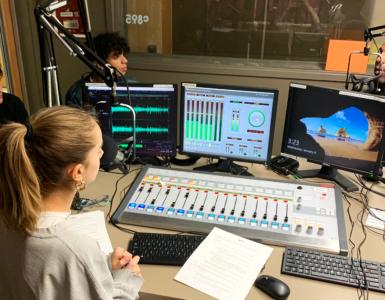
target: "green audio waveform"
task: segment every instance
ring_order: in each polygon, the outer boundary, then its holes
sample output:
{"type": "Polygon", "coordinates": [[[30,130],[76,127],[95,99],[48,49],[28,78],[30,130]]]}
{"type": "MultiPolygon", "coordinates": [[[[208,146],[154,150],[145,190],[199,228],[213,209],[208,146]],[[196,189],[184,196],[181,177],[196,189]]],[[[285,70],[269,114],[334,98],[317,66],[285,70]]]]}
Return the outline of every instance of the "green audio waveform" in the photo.
{"type": "MultiPolygon", "coordinates": [[[[134,107],[135,112],[138,113],[145,112],[150,114],[154,113],[158,114],[162,113],[166,113],[170,110],[169,109],[168,107],[154,107],[150,106],[144,107],[136,106],[138,107],[134,107]]],[[[120,106],[116,107],[111,107],[111,112],[112,114],[117,113],[123,113],[130,112],[130,110],[128,108],[120,106]]]]}
{"type": "MultiPolygon", "coordinates": [[[[168,132],[168,128],[150,127],[136,127],[136,133],[147,132],[145,133],[152,134],[159,134],[163,133],[168,132]]],[[[131,127],[123,126],[113,126],[112,129],[112,133],[127,132],[132,132],[133,128],[130,126],[131,127]]]]}

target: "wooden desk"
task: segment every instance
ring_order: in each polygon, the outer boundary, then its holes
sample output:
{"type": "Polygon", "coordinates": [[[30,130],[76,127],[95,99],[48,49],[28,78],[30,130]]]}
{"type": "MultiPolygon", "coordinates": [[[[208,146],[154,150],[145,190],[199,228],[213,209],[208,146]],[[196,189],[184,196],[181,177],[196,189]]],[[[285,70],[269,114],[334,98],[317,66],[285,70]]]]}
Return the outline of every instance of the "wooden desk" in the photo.
{"type": "MultiPolygon", "coordinates": [[[[282,280],[290,287],[291,291],[290,299],[298,300],[305,299],[317,300],[332,299],[358,299],[357,290],[354,288],[286,275],[280,273],[283,255],[284,247],[272,246],[274,250],[261,274],[273,276],[282,280]]],[[[176,266],[140,265],[145,282],[141,291],[147,293],[183,299],[194,299],[206,300],[214,298],[173,280],[180,268],[176,266]]],[[[110,195],[114,193],[116,181],[123,175],[119,174],[111,174],[100,172],[95,182],[90,185],[85,191],[81,192],[81,197],[92,199],[102,195],[110,195]]],[[[381,262],[385,262],[385,245],[381,237],[367,230],[367,239],[361,248],[363,259],[381,262]]],[[[132,235],[121,231],[117,229],[108,222],[106,226],[114,249],[119,246],[127,248],[132,235]]],[[[112,214],[116,210],[125,193],[125,188],[132,183],[140,169],[138,165],[131,168],[139,170],[128,175],[119,182],[118,189],[112,208],[112,214]]],[[[355,226],[352,238],[357,247],[364,237],[361,227],[356,217],[363,206],[351,200],[351,213],[355,226]]],[[[289,177],[281,176],[267,170],[261,165],[243,164],[249,167],[249,171],[257,177],[272,179],[293,180],[289,177]]],[[[385,209],[385,198],[369,192],[370,206],[385,209]]],[[[272,299],[253,285],[246,299],[250,300],[257,299],[272,299]]],[[[163,233],[174,233],[166,230],[135,226],[121,225],[125,227],[140,232],[163,233]]],[[[346,229],[348,237],[351,229],[351,225],[347,213],[348,203],[344,201],[346,229]]],[[[385,299],[385,294],[370,291],[370,300],[385,299]]],[[[375,184],[374,189],[385,194],[385,184],[375,184]]],[[[347,177],[358,185],[353,173],[341,172],[347,177]]],[[[313,164],[301,162],[301,169],[318,167],[313,164]]],[[[107,214],[109,206],[101,208],[94,206],[94,210],[101,209],[107,214]]],[[[206,160],[201,159],[195,166],[205,165],[206,160]]],[[[322,182],[322,179],[310,179],[306,182],[313,181],[322,182]]],[[[359,193],[352,193],[355,197],[359,197],[359,193]]],[[[367,214],[364,215],[364,222],[366,222],[367,214]]],[[[356,250],[353,257],[357,257],[356,250]]],[[[234,254],[234,260],[238,259],[234,254]]],[[[176,168],[181,167],[171,165],[176,168]]]]}

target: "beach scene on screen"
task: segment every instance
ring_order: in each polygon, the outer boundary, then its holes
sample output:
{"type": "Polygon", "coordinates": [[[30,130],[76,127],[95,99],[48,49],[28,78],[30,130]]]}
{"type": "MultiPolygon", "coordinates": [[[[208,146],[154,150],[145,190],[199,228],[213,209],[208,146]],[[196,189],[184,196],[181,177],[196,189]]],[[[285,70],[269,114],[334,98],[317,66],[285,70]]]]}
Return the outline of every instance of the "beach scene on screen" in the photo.
{"type": "Polygon", "coordinates": [[[301,122],[305,124],[307,128],[307,134],[313,137],[314,140],[324,149],[326,157],[376,162],[378,154],[378,149],[373,149],[369,140],[370,132],[370,128],[368,119],[362,111],[354,107],[351,107],[346,109],[342,110],[327,118],[320,118],[314,117],[301,119],[301,122]]]}

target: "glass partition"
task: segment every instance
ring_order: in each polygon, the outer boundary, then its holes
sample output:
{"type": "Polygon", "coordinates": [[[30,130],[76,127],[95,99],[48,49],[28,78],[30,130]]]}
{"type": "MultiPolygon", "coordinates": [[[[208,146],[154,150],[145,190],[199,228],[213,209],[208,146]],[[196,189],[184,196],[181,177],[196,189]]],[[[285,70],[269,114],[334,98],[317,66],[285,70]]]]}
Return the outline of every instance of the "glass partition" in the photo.
{"type": "Polygon", "coordinates": [[[299,62],[308,64],[309,68],[325,69],[330,40],[344,40],[363,41],[364,29],[370,27],[374,8],[374,0],[127,0],[126,30],[132,52],[153,53],[207,57],[214,57],[218,63],[224,62],[226,57],[261,66],[273,66],[289,68],[296,68],[299,62]]]}

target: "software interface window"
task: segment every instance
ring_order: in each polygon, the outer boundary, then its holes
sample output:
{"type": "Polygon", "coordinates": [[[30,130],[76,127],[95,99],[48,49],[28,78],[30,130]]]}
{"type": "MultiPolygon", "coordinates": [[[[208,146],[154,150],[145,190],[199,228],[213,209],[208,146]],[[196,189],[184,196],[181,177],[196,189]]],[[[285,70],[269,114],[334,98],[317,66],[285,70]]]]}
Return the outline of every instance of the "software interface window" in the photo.
{"type": "MultiPolygon", "coordinates": [[[[175,134],[174,130],[176,121],[174,116],[175,112],[174,104],[175,90],[173,87],[129,87],[132,106],[136,113],[136,127],[137,149],[138,153],[143,154],[161,154],[168,155],[173,153],[175,142],[175,134]]],[[[95,106],[99,119],[102,132],[112,138],[117,142],[121,142],[132,136],[133,127],[132,116],[128,108],[120,106],[113,107],[108,104],[96,104],[100,101],[108,101],[112,90],[106,86],[89,86],[88,89],[90,105],[95,106]]],[[[117,93],[121,103],[129,104],[126,87],[117,87],[117,93]]]]}
{"type": "Polygon", "coordinates": [[[184,120],[186,120],[184,126],[184,149],[189,152],[194,152],[209,155],[232,157],[235,159],[249,159],[265,161],[267,157],[271,124],[273,106],[274,94],[266,92],[257,92],[223,89],[217,89],[197,87],[186,87],[184,98],[184,120]]]}

